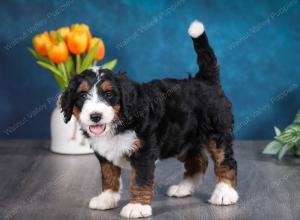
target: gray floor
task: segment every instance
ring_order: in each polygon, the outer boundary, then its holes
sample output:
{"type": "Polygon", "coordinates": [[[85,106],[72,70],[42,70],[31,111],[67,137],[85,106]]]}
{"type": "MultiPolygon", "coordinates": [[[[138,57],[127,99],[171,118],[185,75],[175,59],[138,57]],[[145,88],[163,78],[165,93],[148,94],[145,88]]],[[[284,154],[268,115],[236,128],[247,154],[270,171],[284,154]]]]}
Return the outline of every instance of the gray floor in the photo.
{"type": "MultiPolygon", "coordinates": [[[[50,153],[47,148],[49,141],[0,141],[0,219],[119,219],[119,212],[129,198],[128,186],[129,176],[129,171],[122,172],[124,187],[119,208],[107,211],[93,211],[88,208],[89,199],[99,193],[100,185],[99,164],[93,155],[75,156],[66,156],[50,153]]],[[[150,219],[267,219],[300,219],[300,159],[286,158],[281,162],[272,157],[261,155],[261,150],[267,142],[237,141],[234,148],[239,167],[238,188],[240,199],[237,205],[226,207],[212,206],[206,202],[213,189],[215,180],[211,162],[203,183],[192,197],[176,199],[164,196],[167,186],[180,180],[183,172],[182,164],[174,160],[161,161],[157,166],[156,175],[156,190],[153,203],[153,215],[150,219]]]]}

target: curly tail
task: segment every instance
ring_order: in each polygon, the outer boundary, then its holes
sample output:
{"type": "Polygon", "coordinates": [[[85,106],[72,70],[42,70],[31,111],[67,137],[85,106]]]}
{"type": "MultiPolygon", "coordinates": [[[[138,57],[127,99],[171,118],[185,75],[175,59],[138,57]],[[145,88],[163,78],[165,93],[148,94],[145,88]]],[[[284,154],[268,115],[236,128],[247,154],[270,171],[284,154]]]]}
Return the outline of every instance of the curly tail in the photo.
{"type": "Polygon", "coordinates": [[[199,66],[200,70],[198,72],[195,77],[196,80],[200,80],[205,81],[211,84],[215,85],[220,83],[219,66],[217,62],[217,59],[212,48],[210,47],[207,36],[206,35],[204,27],[202,23],[196,20],[190,24],[188,31],[189,34],[192,38],[195,50],[197,54],[197,62],[199,66]]]}

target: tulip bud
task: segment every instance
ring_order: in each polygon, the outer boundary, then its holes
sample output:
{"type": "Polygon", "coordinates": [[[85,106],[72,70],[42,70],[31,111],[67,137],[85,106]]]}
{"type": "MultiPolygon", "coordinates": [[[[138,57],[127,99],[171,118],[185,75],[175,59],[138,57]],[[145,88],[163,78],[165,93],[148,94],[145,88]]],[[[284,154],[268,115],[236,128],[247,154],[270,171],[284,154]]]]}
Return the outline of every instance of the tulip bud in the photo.
{"type": "Polygon", "coordinates": [[[59,63],[64,62],[68,59],[68,55],[69,55],[67,46],[65,42],[63,41],[59,41],[61,42],[56,42],[51,44],[48,50],[48,56],[51,61],[55,63],[59,63]]]}
{"type": "Polygon", "coordinates": [[[86,51],[88,44],[88,39],[86,34],[84,31],[76,30],[72,30],[69,34],[67,38],[67,42],[69,50],[74,54],[80,54],[86,51]]]}
{"type": "Polygon", "coordinates": [[[92,37],[89,47],[89,51],[90,51],[92,47],[98,43],[98,48],[94,58],[95,61],[98,61],[103,59],[105,55],[105,46],[103,40],[99,38],[94,37],[93,39],[92,37]]]}
{"type": "Polygon", "coordinates": [[[71,27],[71,31],[81,31],[85,32],[85,33],[87,36],[88,42],[88,46],[89,46],[91,38],[92,38],[92,36],[88,25],[84,24],[73,24],[71,27]]]}
{"type": "Polygon", "coordinates": [[[48,32],[44,32],[44,33],[34,36],[33,40],[32,41],[34,47],[38,54],[42,55],[43,56],[47,55],[47,50],[50,44],[50,41],[48,32]]]}
{"type": "Polygon", "coordinates": [[[49,37],[51,42],[55,43],[56,41],[56,36],[57,32],[55,31],[50,31],[49,37]]]}
{"type": "Polygon", "coordinates": [[[69,27],[62,27],[58,29],[57,32],[59,32],[62,38],[66,41],[67,41],[67,37],[70,32],[70,31],[69,27]]]}

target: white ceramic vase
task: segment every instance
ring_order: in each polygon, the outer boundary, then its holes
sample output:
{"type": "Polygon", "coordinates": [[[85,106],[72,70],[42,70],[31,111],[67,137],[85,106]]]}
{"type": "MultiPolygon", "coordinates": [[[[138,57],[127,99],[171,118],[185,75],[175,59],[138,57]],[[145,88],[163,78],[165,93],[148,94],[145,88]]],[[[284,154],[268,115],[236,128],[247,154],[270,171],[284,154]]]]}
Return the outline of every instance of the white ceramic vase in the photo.
{"type": "Polygon", "coordinates": [[[73,115],[71,119],[67,124],[64,121],[63,113],[61,113],[61,109],[57,106],[54,110],[51,117],[51,148],[50,146],[51,151],[56,153],[63,154],[88,154],[93,153],[93,150],[91,149],[87,139],[82,135],[78,121],[77,121],[73,115]]]}

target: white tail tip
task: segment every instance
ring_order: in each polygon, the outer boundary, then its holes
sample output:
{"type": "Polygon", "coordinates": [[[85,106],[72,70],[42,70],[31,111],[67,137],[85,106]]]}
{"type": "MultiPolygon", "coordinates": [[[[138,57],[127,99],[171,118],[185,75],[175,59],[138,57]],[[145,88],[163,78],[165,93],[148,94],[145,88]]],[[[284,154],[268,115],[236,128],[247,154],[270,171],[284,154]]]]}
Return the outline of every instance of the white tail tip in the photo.
{"type": "Polygon", "coordinates": [[[188,32],[191,37],[196,38],[203,34],[204,30],[205,30],[204,26],[200,21],[196,20],[192,22],[189,27],[188,32]]]}

